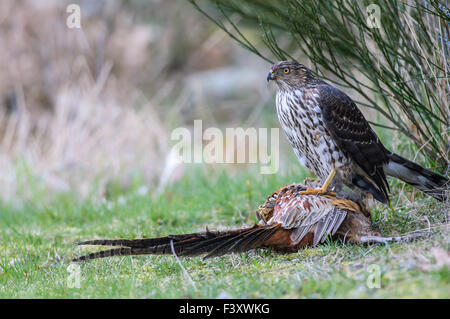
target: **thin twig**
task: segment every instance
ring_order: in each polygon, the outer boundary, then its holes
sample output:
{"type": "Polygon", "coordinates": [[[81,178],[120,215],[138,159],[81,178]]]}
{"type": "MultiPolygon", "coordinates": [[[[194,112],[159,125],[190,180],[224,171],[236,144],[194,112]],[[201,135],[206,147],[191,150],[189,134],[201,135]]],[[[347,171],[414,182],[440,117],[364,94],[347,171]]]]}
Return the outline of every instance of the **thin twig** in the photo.
{"type": "Polygon", "coordinates": [[[173,256],[174,256],[177,262],[183,271],[184,275],[188,278],[191,284],[195,289],[196,287],[195,283],[192,279],[185,268],[184,267],[181,262],[175,251],[173,243],[173,240],[171,240],[170,243],[171,248],[173,256]]]}

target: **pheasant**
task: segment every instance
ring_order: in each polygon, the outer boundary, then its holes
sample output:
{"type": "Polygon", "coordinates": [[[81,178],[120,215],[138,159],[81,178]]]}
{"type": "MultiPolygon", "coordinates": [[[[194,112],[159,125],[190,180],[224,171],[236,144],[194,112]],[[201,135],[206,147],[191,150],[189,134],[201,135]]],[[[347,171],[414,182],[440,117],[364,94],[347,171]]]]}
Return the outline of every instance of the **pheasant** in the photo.
{"type": "Polygon", "coordinates": [[[175,254],[179,256],[195,256],[205,254],[205,258],[217,257],[230,253],[237,253],[259,248],[271,248],[274,252],[285,253],[293,253],[305,247],[313,247],[325,241],[328,236],[332,236],[340,238],[351,243],[385,243],[393,241],[404,241],[423,236],[423,233],[413,233],[405,236],[391,237],[384,237],[372,228],[370,213],[354,202],[344,199],[338,199],[335,193],[328,193],[320,195],[305,194],[306,186],[299,184],[288,184],[267,197],[265,203],[259,206],[256,215],[259,223],[251,227],[225,231],[210,231],[207,227],[205,232],[176,235],[170,235],[166,237],[137,239],[115,239],[93,240],[78,242],[78,245],[89,245],[112,246],[116,248],[92,253],[73,259],[74,263],[99,258],[114,256],[175,254]]]}

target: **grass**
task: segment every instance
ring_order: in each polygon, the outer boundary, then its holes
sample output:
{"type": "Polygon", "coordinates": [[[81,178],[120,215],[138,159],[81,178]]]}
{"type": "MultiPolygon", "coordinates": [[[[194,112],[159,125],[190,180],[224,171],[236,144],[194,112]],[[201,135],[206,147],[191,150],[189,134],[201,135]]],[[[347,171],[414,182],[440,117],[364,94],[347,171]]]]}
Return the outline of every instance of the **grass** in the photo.
{"type": "MultiPolygon", "coordinates": [[[[158,236],[202,230],[207,224],[211,229],[234,228],[254,223],[254,210],[268,194],[282,185],[298,180],[294,174],[260,175],[249,172],[230,175],[224,172],[196,169],[192,169],[177,183],[169,187],[158,198],[142,195],[142,191],[114,192],[102,204],[90,199],[82,201],[71,195],[53,196],[50,202],[40,203],[34,199],[32,203],[12,204],[0,203],[0,298],[216,298],[220,296],[239,298],[322,298],[356,297],[369,298],[449,297],[450,285],[450,268],[441,261],[448,253],[447,211],[444,206],[417,194],[414,205],[404,198],[394,208],[378,207],[373,212],[375,227],[387,235],[407,232],[426,227],[430,223],[434,230],[431,237],[411,243],[372,246],[350,245],[330,241],[316,248],[306,249],[291,255],[278,255],[270,251],[260,250],[203,261],[201,257],[180,259],[193,284],[173,256],[139,256],[102,259],[80,264],[80,288],[69,288],[70,274],[69,268],[71,258],[93,249],[92,247],[81,249],[73,245],[75,240],[122,237],[127,238],[158,236]],[[378,265],[381,273],[380,288],[369,289],[366,283],[370,274],[367,270],[370,265],[378,265]]],[[[400,191],[401,186],[394,184],[393,193],[400,191]]]]}

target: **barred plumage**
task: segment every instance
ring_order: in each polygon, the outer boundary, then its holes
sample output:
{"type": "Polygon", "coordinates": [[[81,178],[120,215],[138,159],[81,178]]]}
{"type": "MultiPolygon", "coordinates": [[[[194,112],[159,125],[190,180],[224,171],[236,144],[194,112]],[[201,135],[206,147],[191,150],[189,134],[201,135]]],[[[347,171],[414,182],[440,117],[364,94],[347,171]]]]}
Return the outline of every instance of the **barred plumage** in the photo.
{"type": "Polygon", "coordinates": [[[276,104],[277,114],[283,130],[301,164],[305,166],[315,173],[319,178],[325,180],[333,168],[349,165],[350,161],[340,149],[328,133],[322,118],[322,111],[318,104],[318,91],[314,88],[310,90],[304,90],[300,89],[289,91],[278,90],[276,97],[276,104]],[[321,161],[317,160],[320,157],[321,161]]]}

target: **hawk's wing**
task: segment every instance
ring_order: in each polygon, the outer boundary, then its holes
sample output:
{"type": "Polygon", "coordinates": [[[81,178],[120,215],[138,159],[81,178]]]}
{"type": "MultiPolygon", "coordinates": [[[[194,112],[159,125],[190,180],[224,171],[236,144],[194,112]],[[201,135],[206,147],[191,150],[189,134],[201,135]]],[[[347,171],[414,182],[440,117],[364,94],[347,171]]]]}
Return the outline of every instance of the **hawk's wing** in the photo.
{"type": "Polygon", "coordinates": [[[388,195],[387,191],[389,188],[383,168],[383,165],[388,162],[386,150],[380,141],[378,137],[353,101],[344,93],[338,89],[328,84],[323,84],[316,87],[319,94],[319,102],[322,112],[325,126],[338,146],[353,159],[372,181],[369,181],[362,176],[356,175],[352,178],[354,184],[368,191],[373,194],[375,198],[382,202],[388,201],[388,195]]]}

